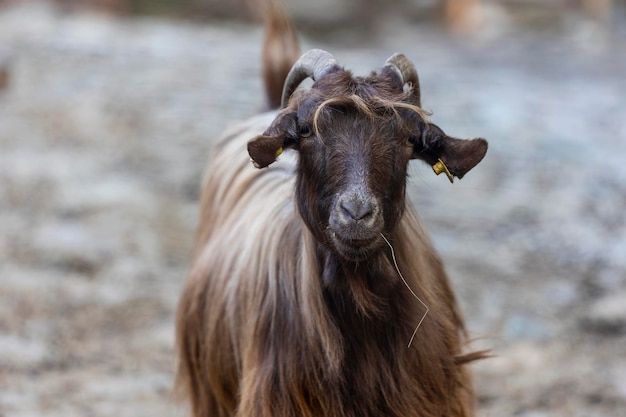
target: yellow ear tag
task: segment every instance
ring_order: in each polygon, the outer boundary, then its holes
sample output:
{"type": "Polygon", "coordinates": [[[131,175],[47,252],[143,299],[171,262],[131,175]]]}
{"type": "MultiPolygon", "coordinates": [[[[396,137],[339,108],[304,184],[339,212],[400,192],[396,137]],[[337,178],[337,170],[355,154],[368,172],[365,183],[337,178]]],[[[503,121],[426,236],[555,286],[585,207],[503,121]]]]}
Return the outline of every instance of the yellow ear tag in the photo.
{"type": "Polygon", "coordinates": [[[433,165],[432,168],[436,175],[438,175],[442,173],[445,173],[451,183],[453,183],[453,176],[448,169],[444,162],[440,159],[438,159],[438,162],[433,165]]]}
{"type": "Polygon", "coordinates": [[[276,158],[282,154],[283,152],[283,148],[281,147],[277,149],[276,154],[276,158]]]}

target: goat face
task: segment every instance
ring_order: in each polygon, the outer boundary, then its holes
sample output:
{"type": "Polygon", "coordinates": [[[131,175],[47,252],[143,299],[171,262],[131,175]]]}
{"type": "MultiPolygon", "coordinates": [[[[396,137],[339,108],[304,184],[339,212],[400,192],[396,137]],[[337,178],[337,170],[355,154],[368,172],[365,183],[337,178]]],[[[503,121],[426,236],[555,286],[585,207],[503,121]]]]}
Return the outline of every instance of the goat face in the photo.
{"type": "MultiPolygon", "coordinates": [[[[300,152],[300,161],[297,191],[300,214],[319,240],[326,243],[340,255],[349,260],[360,260],[370,255],[382,242],[380,234],[392,230],[403,212],[407,164],[412,154],[412,146],[401,125],[390,117],[384,118],[375,114],[367,115],[353,103],[341,96],[332,98],[327,104],[319,103],[319,97],[305,99],[300,105],[297,114],[299,136],[297,145],[300,152]]],[[[327,81],[340,80],[349,83],[353,80],[344,73],[339,73],[334,77],[328,76],[327,81]]],[[[321,85],[312,90],[325,87],[321,85]]]]}
{"type": "MultiPolygon", "coordinates": [[[[321,71],[311,70],[305,73],[316,80],[310,89],[288,93],[288,101],[268,129],[248,144],[249,153],[257,168],[271,164],[285,147],[298,150],[300,155],[296,191],[298,208],[301,216],[318,241],[347,261],[360,261],[369,257],[380,248],[383,242],[381,234],[392,234],[404,211],[407,168],[410,159],[421,159],[433,165],[441,158],[452,174],[460,178],[483,158],[488,145],[484,139],[464,141],[448,137],[435,125],[427,122],[419,105],[419,85],[411,63],[402,56],[409,69],[388,64],[368,77],[355,77],[332,61],[321,71]],[[404,84],[410,84],[405,92],[404,84]]],[[[287,78],[285,90],[291,89],[287,78]]]]}

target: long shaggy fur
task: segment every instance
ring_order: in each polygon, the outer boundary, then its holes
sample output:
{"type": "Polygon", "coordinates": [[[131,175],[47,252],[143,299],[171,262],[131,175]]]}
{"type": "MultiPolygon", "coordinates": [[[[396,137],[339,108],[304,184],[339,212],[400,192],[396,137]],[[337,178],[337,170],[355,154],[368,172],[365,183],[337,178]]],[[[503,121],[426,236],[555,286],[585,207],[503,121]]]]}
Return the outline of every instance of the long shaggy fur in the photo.
{"type": "MultiPolygon", "coordinates": [[[[483,352],[464,353],[465,328],[444,270],[410,202],[405,198],[406,164],[412,150],[404,143],[388,144],[372,150],[365,158],[374,165],[367,180],[372,189],[385,195],[380,204],[384,209],[384,238],[350,260],[334,251],[327,213],[337,185],[342,183],[352,152],[368,150],[364,143],[345,142],[326,156],[300,154],[288,148],[268,169],[256,170],[248,160],[246,146],[252,137],[269,143],[269,164],[273,161],[275,139],[265,129],[295,129],[295,105],[302,123],[308,110],[320,110],[309,118],[315,134],[293,146],[312,153],[330,132],[329,142],[354,129],[362,142],[371,133],[374,149],[386,135],[399,137],[412,131],[435,132],[432,141],[423,140],[418,157],[431,164],[437,152],[446,152],[457,158],[463,149],[460,141],[445,137],[449,144],[442,148],[443,133],[436,127],[428,128],[422,120],[426,115],[387,73],[359,79],[340,69],[317,81],[319,98],[295,96],[285,110],[258,116],[228,133],[216,148],[203,185],[194,261],[179,303],[176,322],[178,362],[176,386],[179,394],[190,401],[194,417],[465,417],[473,416],[473,394],[467,363],[484,356],[483,352]],[[315,161],[325,157],[332,167],[331,176],[320,179],[315,161]],[[429,310],[409,347],[412,335],[428,306],[429,310]],[[393,247],[397,268],[385,240],[393,247]],[[412,129],[398,127],[403,119],[412,129]],[[341,120],[333,118],[335,111],[342,112],[341,120]]],[[[285,62],[293,61],[295,35],[282,14],[268,24],[283,28],[270,36],[290,36],[281,59],[266,57],[279,63],[267,66],[266,83],[271,104],[280,96],[276,80],[284,80],[285,62]]],[[[455,167],[459,178],[482,158],[487,145],[475,141],[473,146],[484,146],[455,167]]],[[[454,171],[455,158],[447,161],[454,171]]]]}
{"type": "Polygon", "coordinates": [[[372,292],[377,283],[353,291],[355,300],[342,288],[325,288],[320,277],[325,267],[318,255],[319,247],[301,220],[295,206],[293,190],[297,156],[289,150],[269,169],[255,170],[244,155],[247,139],[263,131],[275,114],[261,116],[227,136],[215,152],[203,190],[195,260],[180,302],[177,323],[180,358],[177,386],[192,399],[193,416],[312,416],[472,416],[472,389],[465,363],[475,358],[462,355],[464,328],[443,268],[409,202],[391,243],[395,250],[401,272],[417,295],[431,308],[410,349],[406,345],[424,309],[399,281],[389,253],[383,255],[366,271],[341,271],[348,286],[364,274],[367,280],[387,280],[395,284],[384,298],[372,292]],[[357,302],[366,303],[375,314],[368,317],[354,307],[357,302]]]}

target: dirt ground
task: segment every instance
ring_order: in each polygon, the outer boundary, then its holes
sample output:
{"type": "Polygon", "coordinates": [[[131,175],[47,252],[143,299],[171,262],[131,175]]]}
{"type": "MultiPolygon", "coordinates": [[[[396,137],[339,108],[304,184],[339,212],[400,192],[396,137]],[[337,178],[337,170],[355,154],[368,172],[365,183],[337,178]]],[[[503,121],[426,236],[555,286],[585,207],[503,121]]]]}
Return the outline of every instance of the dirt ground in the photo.
{"type": "MultiPolygon", "coordinates": [[[[0,416],[183,416],[187,409],[172,401],[174,310],[187,269],[197,212],[198,186],[212,145],[226,127],[257,112],[263,104],[259,71],[262,32],[259,27],[232,23],[193,24],[160,20],[116,18],[84,13],[68,15],[46,5],[26,2],[0,10],[0,69],[8,74],[6,86],[0,88],[0,416]]],[[[380,66],[391,53],[401,50],[415,62],[420,73],[424,106],[433,112],[432,120],[457,137],[486,137],[491,143],[485,162],[453,186],[418,162],[411,169],[410,193],[445,262],[465,312],[475,347],[492,349],[495,357],[475,365],[480,416],[626,417],[626,44],[623,37],[581,17],[571,17],[556,31],[535,30],[513,31],[504,23],[479,34],[458,38],[433,27],[392,21],[361,45],[357,37],[339,36],[318,40],[303,36],[304,49],[315,46],[330,50],[347,67],[362,75],[380,66]]]]}

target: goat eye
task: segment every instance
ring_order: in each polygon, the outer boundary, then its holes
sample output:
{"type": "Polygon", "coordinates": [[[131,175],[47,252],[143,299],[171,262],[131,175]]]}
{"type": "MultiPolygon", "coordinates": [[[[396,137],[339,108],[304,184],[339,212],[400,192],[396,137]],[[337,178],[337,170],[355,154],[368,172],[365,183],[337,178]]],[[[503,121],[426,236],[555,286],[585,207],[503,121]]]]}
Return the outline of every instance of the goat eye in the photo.
{"type": "Polygon", "coordinates": [[[414,136],[412,135],[408,137],[407,141],[410,146],[415,146],[417,142],[417,138],[414,136]]]}
{"type": "Polygon", "coordinates": [[[307,126],[300,126],[299,129],[299,133],[300,137],[305,138],[311,136],[312,132],[310,128],[307,126]]]}

